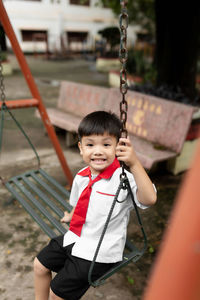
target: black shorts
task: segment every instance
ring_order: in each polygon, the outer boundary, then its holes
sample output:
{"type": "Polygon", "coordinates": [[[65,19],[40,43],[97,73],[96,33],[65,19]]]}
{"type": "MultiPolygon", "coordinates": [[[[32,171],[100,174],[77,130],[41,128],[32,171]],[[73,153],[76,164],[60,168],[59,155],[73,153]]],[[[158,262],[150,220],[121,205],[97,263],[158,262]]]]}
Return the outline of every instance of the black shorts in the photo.
{"type": "MultiPolygon", "coordinates": [[[[58,296],[64,299],[69,300],[76,300],[80,299],[89,288],[88,278],[88,274],[91,263],[90,261],[76,257],[71,255],[71,251],[74,244],[68,245],[70,246],[63,247],[63,236],[58,236],[60,237],[53,238],[45,248],[39,253],[37,257],[40,262],[48,269],[52,271],[57,273],[51,282],[50,286],[53,292],[58,296]]],[[[95,263],[94,270],[92,276],[92,281],[97,279],[116,264],[100,263],[95,263]]]]}

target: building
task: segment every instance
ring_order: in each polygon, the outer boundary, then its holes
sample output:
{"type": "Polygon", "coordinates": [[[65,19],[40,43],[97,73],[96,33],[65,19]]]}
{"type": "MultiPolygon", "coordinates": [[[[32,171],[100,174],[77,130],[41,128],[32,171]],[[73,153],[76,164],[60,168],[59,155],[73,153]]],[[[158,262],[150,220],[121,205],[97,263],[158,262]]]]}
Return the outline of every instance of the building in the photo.
{"type": "MultiPolygon", "coordinates": [[[[46,52],[47,50],[53,53],[59,53],[63,51],[76,51],[80,52],[85,51],[90,51],[94,50],[95,41],[99,38],[98,31],[109,26],[118,26],[118,18],[113,14],[111,9],[100,6],[99,1],[97,0],[90,0],[83,2],[79,0],[4,0],[4,5],[5,7],[21,47],[24,52],[46,52]]],[[[136,38],[135,31],[137,27],[129,26],[128,31],[128,40],[129,44],[133,44],[136,38]]],[[[8,48],[10,45],[8,40],[8,42],[8,48]]]]}

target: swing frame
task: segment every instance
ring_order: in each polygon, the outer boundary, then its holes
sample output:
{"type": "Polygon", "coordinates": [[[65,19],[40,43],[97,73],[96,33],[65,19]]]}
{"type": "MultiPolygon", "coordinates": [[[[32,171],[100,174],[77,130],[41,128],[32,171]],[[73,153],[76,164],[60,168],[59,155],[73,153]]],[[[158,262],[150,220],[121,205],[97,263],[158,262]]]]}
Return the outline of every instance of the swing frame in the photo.
{"type": "MultiPolygon", "coordinates": [[[[72,174],[69,168],[61,147],[55,132],[54,128],[51,123],[41,97],[30,70],[15,34],[4,6],[3,4],[3,0],[0,0],[0,21],[4,29],[6,34],[9,39],[23,74],[33,98],[31,99],[19,99],[13,101],[9,100],[5,102],[7,107],[10,109],[23,108],[32,107],[36,107],[38,110],[44,125],[47,131],[47,133],[51,141],[59,160],[65,176],[69,185],[72,186],[73,178],[72,174]]],[[[3,104],[0,100],[0,110],[3,104]]]]}
{"type": "Polygon", "coordinates": [[[62,225],[57,219],[57,217],[62,218],[64,210],[71,211],[72,207],[65,199],[69,199],[70,194],[68,190],[61,185],[52,177],[48,175],[45,171],[40,168],[40,158],[34,146],[25,131],[4,102],[0,111],[0,152],[2,147],[4,120],[5,111],[14,122],[23,135],[32,149],[37,160],[37,168],[34,170],[29,170],[22,174],[11,177],[7,182],[0,175],[0,180],[7,189],[29,214],[34,220],[50,238],[56,237],[59,234],[63,234],[66,232],[67,228],[62,225]]]}

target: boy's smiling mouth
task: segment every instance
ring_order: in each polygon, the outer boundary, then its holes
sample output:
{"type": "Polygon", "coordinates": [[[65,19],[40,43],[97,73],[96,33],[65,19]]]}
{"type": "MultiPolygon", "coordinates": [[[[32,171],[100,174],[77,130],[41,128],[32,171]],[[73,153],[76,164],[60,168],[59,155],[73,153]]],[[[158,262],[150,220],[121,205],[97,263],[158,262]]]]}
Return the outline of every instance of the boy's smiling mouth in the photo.
{"type": "Polygon", "coordinates": [[[102,158],[94,158],[90,160],[93,162],[98,163],[102,163],[106,161],[106,159],[102,158]]]}

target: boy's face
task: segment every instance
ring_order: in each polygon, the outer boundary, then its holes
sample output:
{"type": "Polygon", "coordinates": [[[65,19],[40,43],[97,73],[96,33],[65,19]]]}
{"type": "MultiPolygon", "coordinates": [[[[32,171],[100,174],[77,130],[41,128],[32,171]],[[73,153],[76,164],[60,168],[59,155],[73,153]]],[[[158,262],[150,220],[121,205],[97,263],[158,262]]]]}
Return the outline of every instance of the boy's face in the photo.
{"type": "Polygon", "coordinates": [[[106,133],[103,135],[96,135],[96,134],[88,136],[83,136],[81,140],[78,145],[80,150],[80,154],[82,155],[83,159],[88,165],[90,167],[92,175],[93,174],[99,174],[113,162],[115,158],[116,147],[117,145],[117,138],[106,133]]]}

